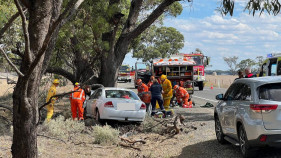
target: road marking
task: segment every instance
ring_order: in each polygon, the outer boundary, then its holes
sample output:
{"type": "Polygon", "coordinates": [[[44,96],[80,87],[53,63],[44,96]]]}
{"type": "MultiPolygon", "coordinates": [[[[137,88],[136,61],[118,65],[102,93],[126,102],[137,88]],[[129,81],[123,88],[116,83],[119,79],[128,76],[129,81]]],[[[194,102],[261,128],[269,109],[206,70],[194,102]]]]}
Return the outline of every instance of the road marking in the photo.
{"type": "Polygon", "coordinates": [[[193,97],[205,100],[217,103],[218,101],[205,98],[192,95],[194,96],[191,97],[193,97]]]}

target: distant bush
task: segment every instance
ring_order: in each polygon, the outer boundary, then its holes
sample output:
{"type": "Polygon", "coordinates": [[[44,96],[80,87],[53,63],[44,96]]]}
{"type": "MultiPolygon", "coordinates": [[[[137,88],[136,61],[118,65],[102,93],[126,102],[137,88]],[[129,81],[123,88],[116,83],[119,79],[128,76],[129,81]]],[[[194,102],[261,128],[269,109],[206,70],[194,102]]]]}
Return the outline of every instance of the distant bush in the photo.
{"type": "Polygon", "coordinates": [[[94,129],[92,134],[94,138],[94,143],[97,144],[106,145],[115,144],[117,143],[119,139],[118,140],[119,131],[115,129],[110,126],[106,125],[107,126],[101,126],[97,125],[92,128],[94,129]]]}

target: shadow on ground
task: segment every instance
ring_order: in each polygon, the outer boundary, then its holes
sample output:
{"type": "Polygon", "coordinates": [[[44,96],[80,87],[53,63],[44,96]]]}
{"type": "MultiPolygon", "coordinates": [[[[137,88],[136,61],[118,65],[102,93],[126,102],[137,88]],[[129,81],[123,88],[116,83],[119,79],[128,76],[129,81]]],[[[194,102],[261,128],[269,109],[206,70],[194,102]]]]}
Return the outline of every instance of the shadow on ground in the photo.
{"type": "Polygon", "coordinates": [[[177,113],[182,115],[186,117],[188,121],[210,121],[214,120],[214,117],[212,113],[193,113],[181,112],[177,112],[177,113]]]}
{"type": "MultiPolygon", "coordinates": [[[[217,142],[217,140],[210,140],[208,141],[202,142],[192,145],[187,146],[183,148],[181,154],[177,157],[180,158],[230,158],[242,158],[239,147],[229,144],[222,145],[217,142]]],[[[262,148],[257,150],[255,155],[253,156],[256,158],[281,158],[281,149],[275,148],[262,148]]]]}

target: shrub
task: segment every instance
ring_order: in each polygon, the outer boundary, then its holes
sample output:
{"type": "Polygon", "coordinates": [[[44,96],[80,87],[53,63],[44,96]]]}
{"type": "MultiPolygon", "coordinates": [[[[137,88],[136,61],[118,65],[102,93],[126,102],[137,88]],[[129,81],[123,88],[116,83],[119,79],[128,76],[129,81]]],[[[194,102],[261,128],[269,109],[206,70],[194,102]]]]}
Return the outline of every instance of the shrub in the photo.
{"type": "Polygon", "coordinates": [[[119,141],[118,140],[119,131],[115,129],[108,125],[102,126],[97,125],[92,128],[94,129],[92,134],[94,138],[94,143],[97,144],[106,145],[115,144],[119,141]]]}
{"type": "Polygon", "coordinates": [[[49,122],[45,121],[41,130],[51,136],[59,137],[65,139],[72,135],[75,135],[81,132],[85,127],[83,122],[74,121],[71,119],[66,119],[62,116],[58,116],[57,118],[52,120],[49,122]]]}

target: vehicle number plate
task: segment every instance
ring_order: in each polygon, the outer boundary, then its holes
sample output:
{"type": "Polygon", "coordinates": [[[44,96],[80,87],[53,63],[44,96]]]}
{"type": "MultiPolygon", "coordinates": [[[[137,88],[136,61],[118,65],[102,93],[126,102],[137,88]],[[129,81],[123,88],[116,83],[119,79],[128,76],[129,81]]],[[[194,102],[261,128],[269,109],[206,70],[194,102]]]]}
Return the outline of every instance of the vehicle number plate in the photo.
{"type": "Polygon", "coordinates": [[[117,110],[130,111],[135,110],[135,104],[133,103],[118,103],[117,106],[117,110]]]}

